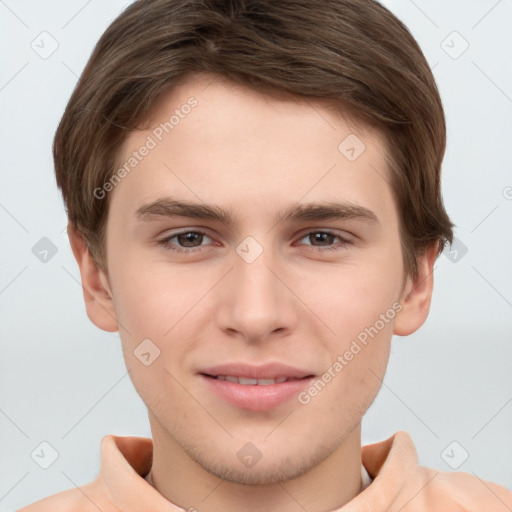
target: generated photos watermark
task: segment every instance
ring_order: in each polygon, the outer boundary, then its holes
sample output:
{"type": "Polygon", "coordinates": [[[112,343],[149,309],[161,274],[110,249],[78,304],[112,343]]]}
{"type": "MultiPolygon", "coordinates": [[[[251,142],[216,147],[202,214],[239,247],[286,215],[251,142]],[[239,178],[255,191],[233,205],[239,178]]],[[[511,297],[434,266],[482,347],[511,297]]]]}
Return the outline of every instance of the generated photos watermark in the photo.
{"type": "Polygon", "coordinates": [[[338,355],[336,359],[326,371],[305,390],[298,394],[298,400],[301,404],[306,405],[322,391],[354,358],[358,354],[368,345],[369,338],[372,339],[378,335],[390,321],[392,321],[403,308],[402,303],[396,302],[384,313],[369,327],[365,327],[352,341],[350,346],[342,355],[338,355]]]}

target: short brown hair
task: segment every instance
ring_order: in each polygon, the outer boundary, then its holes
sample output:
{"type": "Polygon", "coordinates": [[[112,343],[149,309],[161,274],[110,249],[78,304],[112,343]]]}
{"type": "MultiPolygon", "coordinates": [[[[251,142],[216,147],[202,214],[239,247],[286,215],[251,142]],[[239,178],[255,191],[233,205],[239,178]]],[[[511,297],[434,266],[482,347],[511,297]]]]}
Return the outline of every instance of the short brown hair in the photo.
{"type": "Polygon", "coordinates": [[[440,188],[440,171],[446,143],[446,130],[443,108],[433,75],[420,48],[406,27],[388,10],[374,0],[329,0],[318,2],[301,0],[136,0],[110,25],[100,39],[71,97],[56,133],[53,148],[57,182],[62,191],[70,223],[84,235],[92,254],[101,267],[105,265],[104,234],[109,202],[95,197],[94,191],[113,176],[124,141],[129,133],[147,119],[158,100],[193,73],[212,73],[258,91],[290,93],[296,96],[330,100],[343,112],[351,113],[363,123],[376,127],[385,138],[391,177],[391,185],[398,207],[405,268],[409,275],[417,275],[417,256],[434,243],[439,253],[453,236],[451,223],[443,205],[440,188]]]}

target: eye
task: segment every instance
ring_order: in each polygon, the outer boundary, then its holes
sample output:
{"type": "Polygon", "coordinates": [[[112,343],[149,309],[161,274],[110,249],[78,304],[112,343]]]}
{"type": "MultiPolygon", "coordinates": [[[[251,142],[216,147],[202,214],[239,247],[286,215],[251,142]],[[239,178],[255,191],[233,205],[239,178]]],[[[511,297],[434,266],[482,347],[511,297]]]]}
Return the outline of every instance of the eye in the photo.
{"type": "Polygon", "coordinates": [[[191,252],[195,249],[203,247],[202,242],[207,238],[211,243],[212,239],[207,234],[201,231],[184,231],[179,233],[173,234],[159,241],[159,244],[168,249],[178,252],[191,252]]]}
{"type": "Polygon", "coordinates": [[[351,243],[350,241],[336,233],[329,231],[311,231],[301,238],[299,242],[307,239],[308,243],[302,245],[310,245],[315,250],[321,252],[337,250],[343,249],[347,245],[351,243]],[[336,244],[336,239],[339,242],[336,244]]]}
{"type": "MultiPolygon", "coordinates": [[[[198,251],[213,241],[205,232],[196,230],[184,231],[170,235],[159,241],[157,243],[167,249],[180,253],[190,253],[198,251]]],[[[350,241],[338,234],[330,231],[310,231],[298,240],[299,245],[309,245],[314,251],[323,252],[341,250],[347,245],[351,243],[350,241]],[[305,243],[299,243],[305,240],[305,243]]]]}

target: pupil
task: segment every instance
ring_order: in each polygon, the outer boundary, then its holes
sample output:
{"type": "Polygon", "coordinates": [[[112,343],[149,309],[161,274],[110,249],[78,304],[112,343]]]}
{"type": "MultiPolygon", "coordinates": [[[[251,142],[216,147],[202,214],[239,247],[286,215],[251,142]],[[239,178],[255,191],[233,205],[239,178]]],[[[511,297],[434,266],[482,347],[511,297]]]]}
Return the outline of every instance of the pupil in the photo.
{"type": "Polygon", "coordinates": [[[194,247],[197,246],[193,243],[197,241],[197,240],[201,241],[202,234],[196,233],[191,232],[181,235],[179,235],[178,239],[181,245],[185,247],[194,247]]]}
{"type": "Polygon", "coordinates": [[[313,233],[314,240],[312,241],[318,242],[322,245],[327,245],[332,242],[331,237],[335,236],[329,233],[315,233],[314,235],[313,233]]]}

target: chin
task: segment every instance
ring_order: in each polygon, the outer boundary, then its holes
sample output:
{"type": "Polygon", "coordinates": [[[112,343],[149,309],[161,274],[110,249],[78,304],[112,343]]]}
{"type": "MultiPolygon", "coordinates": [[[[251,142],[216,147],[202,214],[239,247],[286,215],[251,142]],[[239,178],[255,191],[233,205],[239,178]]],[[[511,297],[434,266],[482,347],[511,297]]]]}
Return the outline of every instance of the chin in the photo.
{"type": "MultiPolygon", "coordinates": [[[[313,453],[290,453],[289,446],[285,453],[278,454],[277,450],[272,450],[271,456],[262,453],[260,459],[250,467],[245,467],[236,455],[232,458],[225,455],[230,451],[224,451],[216,456],[211,452],[211,448],[206,452],[199,453],[186,449],[187,455],[207,471],[220,479],[238,484],[249,485],[271,485],[286,482],[305,474],[328,457],[332,450],[319,448],[313,453]]],[[[314,449],[310,444],[309,450],[314,449]]]]}
{"type": "Polygon", "coordinates": [[[310,470],[309,465],[290,460],[286,462],[282,461],[276,464],[265,464],[261,463],[260,467],[244,468],[239,466],[235,467],[231,465],[222,465],[218,463],[207,464],[203,465],[204,469],[220,479],[238,484],[259,486],[266,485],[271,485],[285,482],[298,477],[310,470]]]}

